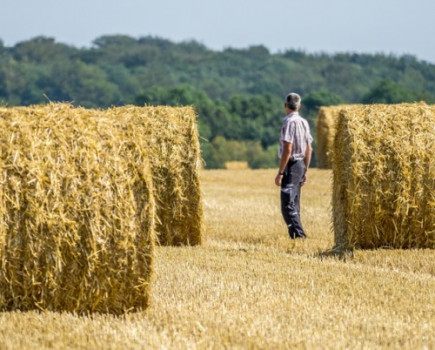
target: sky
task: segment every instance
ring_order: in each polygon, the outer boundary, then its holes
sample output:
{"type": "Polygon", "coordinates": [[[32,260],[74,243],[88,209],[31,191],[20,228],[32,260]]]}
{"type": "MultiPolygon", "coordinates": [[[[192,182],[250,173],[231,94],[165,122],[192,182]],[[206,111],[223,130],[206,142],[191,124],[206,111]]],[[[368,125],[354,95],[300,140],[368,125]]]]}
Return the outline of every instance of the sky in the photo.
{"type": "Polygon", "coordinates": [[[150,35],[172,40],[176,42],[195,40],[214,50],[221,50],[225,48],[246,48],[252,45],[265,45],[272,53],[292,49],[303,50],[309,53],[335,53],[340,52],[379,53],[399,55],[410,54],[418,58],[435,64],[435,0],[429,0],[260,0],[154,0],[0,0],[0,39],[6,47],[41,35],[51,37],[57,41],[78,47],[89,47],[95,39],[103,35],[124,34],[137,38],[150,35]]]}

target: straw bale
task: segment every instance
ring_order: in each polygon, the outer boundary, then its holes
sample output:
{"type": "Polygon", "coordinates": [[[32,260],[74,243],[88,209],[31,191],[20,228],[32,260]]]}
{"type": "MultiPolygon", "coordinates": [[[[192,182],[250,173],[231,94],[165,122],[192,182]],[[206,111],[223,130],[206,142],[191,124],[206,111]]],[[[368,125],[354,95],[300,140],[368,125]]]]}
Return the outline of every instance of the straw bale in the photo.
{"type": "Polygon", "coordinates": [[[332,169],[331,160],[333,145],[336,129],[335,125],[338,118],[338,114],[340,110],[341,106],[324,106],[319,109],[317,120],[316,129],[316,151],[317,167],[323,169],[332,169]]]}
{"type": "Polygon", "coordinates": [[[336,246],[343,248],[372,248],[381,247],[404,248],[435,248],[435,109],[424,104],[403,104],[399,105],[387,105],[351,106],[345,107],[340,111],[334,146],[333,171],[333,215],[336,246]]]}
{"type": "Polygon", "coordinates": [[[74,108],[64,104],[45,106],[6,108],[0,108],[0,214],[2,222],[0,229],[0,309],[7,310],[42,309],[82,313],[97,312],[121,313],[144,309],[148,303],[154,241],[154,204],[151,173],[146,152],[135,140],[133,127],[103,116],[97,111],[74,108]]]}
{"type": "Polygon", "coordinates": [[[156,203],[156,214],[157,218],[156,229],[159,242],[163,245],[196,245],[202,243],[202,208],[199,173],[202,164],[200,156],[200,151],[195,110],[191,107],[148,107],[124,106],[107,110],[107,113],[117,120],[124,120],[125,124],[134,125],[134,138],[142,147],[146,148],[150,160],[156,203]]]}

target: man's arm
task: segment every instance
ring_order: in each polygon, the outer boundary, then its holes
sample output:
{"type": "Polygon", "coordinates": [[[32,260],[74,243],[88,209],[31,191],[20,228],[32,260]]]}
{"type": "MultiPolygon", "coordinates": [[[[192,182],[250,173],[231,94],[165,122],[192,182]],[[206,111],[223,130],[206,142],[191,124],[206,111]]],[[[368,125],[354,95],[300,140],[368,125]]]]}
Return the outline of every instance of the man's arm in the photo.
{"type": "Polygon", "coordinates": [[[307,171],[308,169],[310,164],[312,153],[312,149],[311,144],[308,144],[307,147],[305,154],[304,161],[306,169],[307,171]]]}
{"type": "Polygon", "coordinates": [[[283,145],[283,149],[281,157],[279,171],[275,179],[275,184],[280,187],[283,176],[284,175],[280,175],[285,172],[286,167],[291,155],[292,149],[292,143],[286,142],[284,140],[283,145]]]}
{"type": "Polygon", "coordinates": [[[307,180],[306,179],[306,174],[308,170],[310,164],[312,152],[312,149],[311,144],[308,144],[307,147],[305,154],[304,161],[306,169],[305,172],[302,182],[302,186],[303,185],[305,184],[307,180]]]}

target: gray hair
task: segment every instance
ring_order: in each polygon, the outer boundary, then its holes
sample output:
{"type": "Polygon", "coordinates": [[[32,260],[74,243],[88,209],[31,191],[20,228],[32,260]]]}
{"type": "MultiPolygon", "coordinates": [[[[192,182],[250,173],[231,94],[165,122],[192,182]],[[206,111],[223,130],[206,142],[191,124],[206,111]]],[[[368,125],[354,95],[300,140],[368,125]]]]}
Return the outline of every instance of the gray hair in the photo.
{"type": "Polygon", "coordinates": [[[286,103],[289,109],[296,110],[300,107],[301,103],[301,98],[299,94],[295,93],[289,93],[286,97],[285,103],[286,103]]]}

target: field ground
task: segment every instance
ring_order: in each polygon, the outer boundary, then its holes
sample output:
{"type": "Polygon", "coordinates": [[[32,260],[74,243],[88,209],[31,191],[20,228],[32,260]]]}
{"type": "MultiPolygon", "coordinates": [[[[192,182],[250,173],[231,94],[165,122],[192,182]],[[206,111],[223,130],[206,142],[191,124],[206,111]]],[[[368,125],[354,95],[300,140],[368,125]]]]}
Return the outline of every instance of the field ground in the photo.
{"type": "Polygon", "coordinates": [[[156,254],[151,306],[146,312],[117,317],[102,315],[84,317],[68,314],[30,312],[26,313],[12,312],[0,313],[0,349],[150,349],[197,349],[220,348],[243,349],[325,348],[374,349],[378,348],[423,349],[435,348],[435,250],[385,250],[359,251],[343,260],[328,253],[333,246],[333,236],[330,223],[331,171],[310,170],[308,184],[303,188],[302,219],[310,239],[294,242],[289,240],[279,212],[279,190],[273,184],[275,170],[262,170],[234,169],[217,171],[202,171],[202,181],[204,194],[206,238],[203,246],[190,248],[158,247],[156,254]]]}

